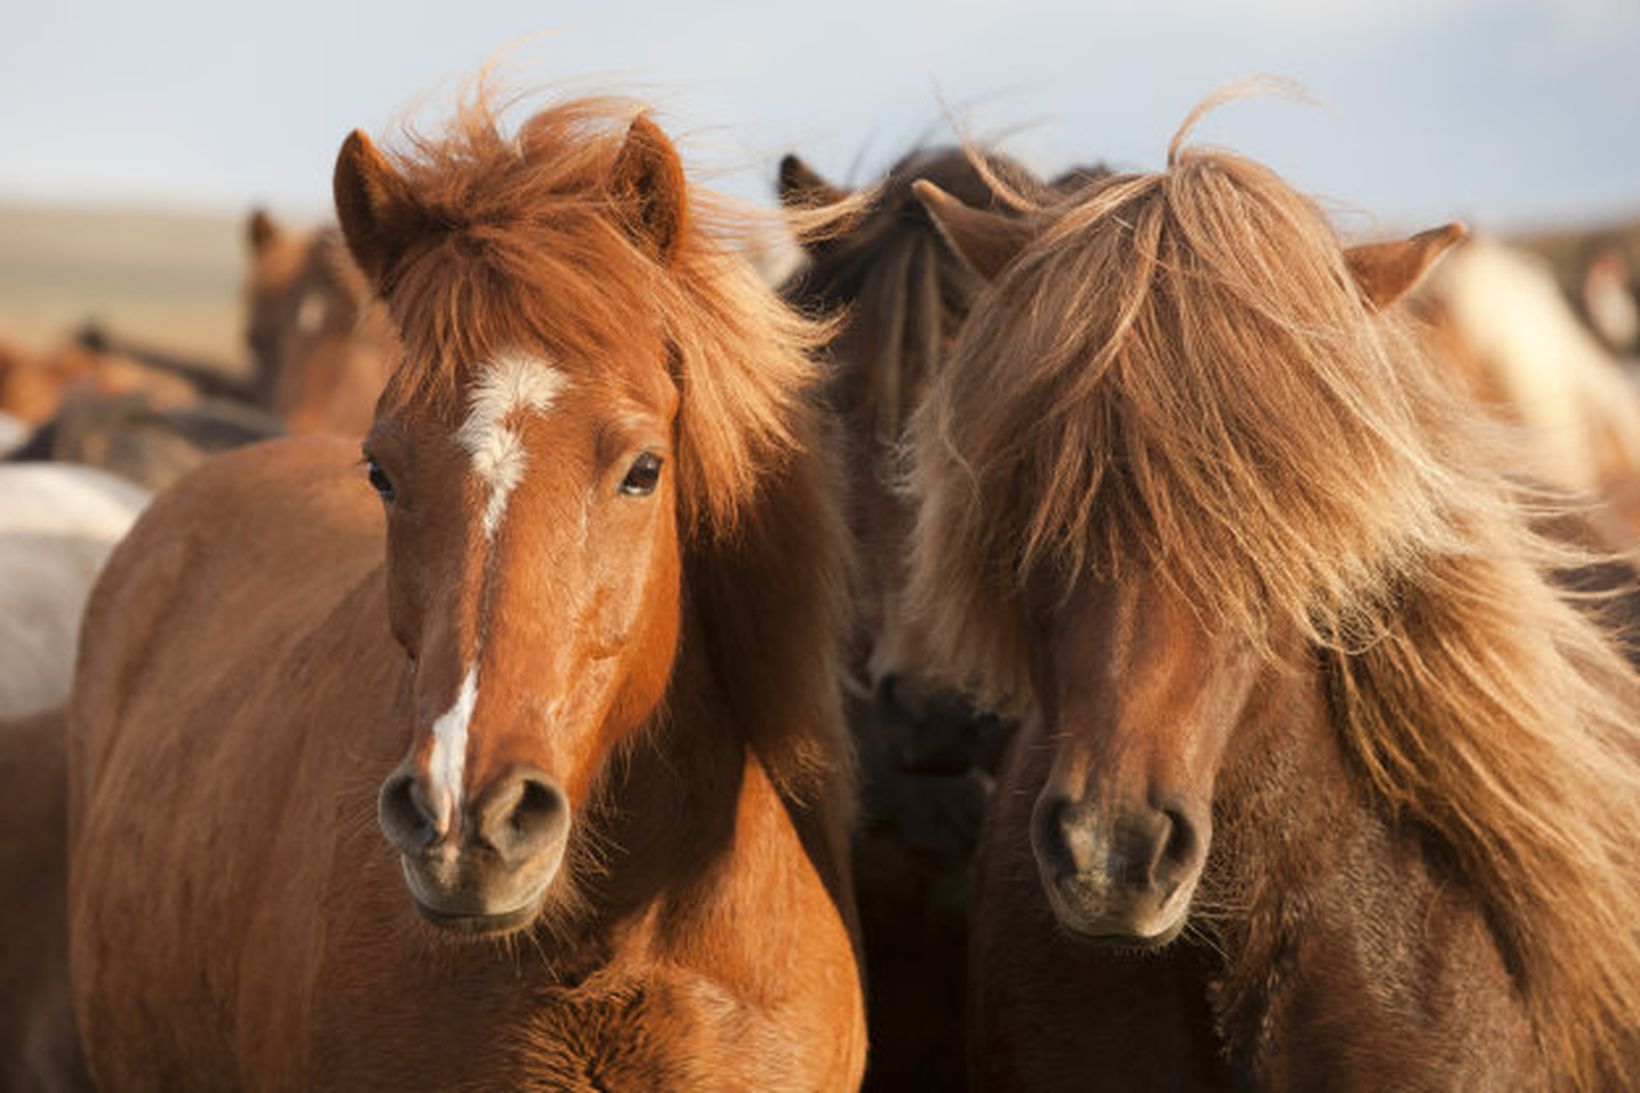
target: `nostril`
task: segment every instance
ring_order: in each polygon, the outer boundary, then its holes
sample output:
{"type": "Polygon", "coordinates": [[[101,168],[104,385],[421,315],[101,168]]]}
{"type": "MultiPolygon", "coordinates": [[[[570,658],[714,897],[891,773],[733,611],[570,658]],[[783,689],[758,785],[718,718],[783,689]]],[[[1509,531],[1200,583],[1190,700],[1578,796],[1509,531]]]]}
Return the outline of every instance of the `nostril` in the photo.
{"type": "Polygon", "coordinates": [[[407,772],[399,772],[389,777],[384,783],[378,797],[378,822],[392,845],[405,854],[416,854],[426,849],[438,835],[436,819],[414,774],[407,772]]]}
{"type": "Polygon", "coordinates": [[[555,788],[535,779],[526,779],[518,801],[509,820],[515,832],[522,838],[529,838],[536,834],[541,827],[554,825],[562,802],[560,793],[555,788]]]}
{"type": "Polygon", "coordinates": [[[1201,842],[1197,829],[1185,813],[1177,809],[1164,809],[1162,813],[1165,838],[1159,839],[1156,859],[1153,865],[1153,876],[1157,881],[1170,885],[1194,869],[1199,858],[1201,842]]]}
{"type": "Polygon", "coordinates": [[[1061,876],[1079,871],[1079,863],[1074,860],[1070,851],[1067,826],[1068,799],[1058,795],[1044,795],[1038,799],[1034,811],[1033,843],[1038,860],[1050,875],[1061,876]]]}
{"type": "Polygon", "coordinates": [[[1171,810],[1165,813],[1171,825],[1165,852],[1167,858],[1174,861],[1181,861],[1192,856],[1196,841],[1192,826],[1182,813],[1171,810]]]}
{"type": "Polygon", "coordinates": [[[493,794],[483,812],[479,835],[506,860],[525,859],[552,845],[567,829],[568,805],[563,793],[553,780],[534,774],[515,777],[493,794]]]}

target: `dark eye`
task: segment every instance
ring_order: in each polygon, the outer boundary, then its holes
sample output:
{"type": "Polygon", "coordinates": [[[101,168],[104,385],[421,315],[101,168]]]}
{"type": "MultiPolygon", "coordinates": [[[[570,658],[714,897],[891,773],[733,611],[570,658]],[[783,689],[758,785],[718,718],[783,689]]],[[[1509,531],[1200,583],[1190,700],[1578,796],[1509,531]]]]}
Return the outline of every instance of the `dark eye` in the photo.
{"type": "Polygon", "coordinates": [[[647,496],[653,492],[659,480],[662,463],[661,457],[652,453],[646,452],[639,455],[633,462],[621,484],[620,491],[628,496],[647,496]]]}
{"type": "Polygon", "coordinates": [[[378,493],[384,502],[393,501],[395,494],[394,486],[390,478],[375,459],[367,457],[368,477],[371,485],[378,493]]]}

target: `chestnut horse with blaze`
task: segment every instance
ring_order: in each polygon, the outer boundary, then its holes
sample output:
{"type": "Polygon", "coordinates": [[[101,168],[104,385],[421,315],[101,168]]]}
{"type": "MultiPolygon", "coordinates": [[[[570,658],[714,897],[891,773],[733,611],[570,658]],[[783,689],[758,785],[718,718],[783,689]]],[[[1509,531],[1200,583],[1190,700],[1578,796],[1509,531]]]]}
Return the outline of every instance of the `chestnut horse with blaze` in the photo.
{"type": "Polygon", "coordinates": [[[71,718],[71,971],[89,1067],[103,1088],[853,1088],[864,1070],[865,1034],[847,854],[849,760],[835,683],[846,579],[845,536],[809,390],[816,330],[790,314],[718,241],[670,143],[646,117],[615,101],[553,105],[507,136],[482,101],[465,109],[447,136],[390,159],[357,132],[343,146],[334,176],[340,221],[355,258],[380,289],[406,355],[382,397],[363,461],[338,441],[293,438],[227,455],[168,492],[114,556],[90,608],[71,718]]]}
{"type": "Polygon", "coordinates": [[[992,288],[979,299],[912,425],[919,510],[909,589],[947,668],[1029,715],[1003,772],[981,846],[969,1037],[971,1074],[982,1089],[1612,1089],[1630,1086],[1640,1050],[1640,869],[1640,677],[1559,578],[1583,559],[1533,526],[1548,500],[1509,475],[1520,442],[1452,383],[1396,302],[1462,229],[1346,250],[1318,209],[1267,169],[1235,155],[1185,147],[1180,131],[1163,172],[1109,177],[1020,221],[969,207],[927,184],[920,189],[931,213],[992,288]]]}

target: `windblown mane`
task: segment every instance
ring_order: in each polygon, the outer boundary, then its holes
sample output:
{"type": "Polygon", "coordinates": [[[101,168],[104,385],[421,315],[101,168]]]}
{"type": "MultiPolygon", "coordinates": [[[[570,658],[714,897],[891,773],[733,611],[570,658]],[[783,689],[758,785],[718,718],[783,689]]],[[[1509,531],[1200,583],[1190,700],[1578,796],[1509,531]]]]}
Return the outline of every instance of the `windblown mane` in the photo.
{"type": "Polygon", "coordinates": [[[1339,241],[1319,210],[1266,168],[1231,154],[1183,147],[1184,126],[1161,173],[1117,176],[1036,214],[1039,231],[972,314],[913,424],[920,511],[911,573],[913,603],[957,679],[980,684],[997,701],[1025,696],[1027,617],[1089,573],[1113,579],[1141,571],[1171,583],[1213,631],[1237,633],[1273,658],[1282,634],[1303,634],[1322,663],[1339,739],[1380,809],[1441,841],[1491,920],[1558,1083],[1605,1089],[1624,1084],[1640,1021],[1640,861],[1633,844],[1640,822],[1640,684],[1600,629],[1555,590],[1550,575],[1572,559],[1529,527],[1531,498],[1502,472],[1500,427],[1476,413],[1426,356],[1408,319],[1373,312],[1351,280],[1339,241]]]}
{"type": "Polygon", "coordinates": [[[808,354],[826,332],[788,310],[723,240],[739,226],[725,207],[691,185],[680,233],[663,257],[636,242],[611,191],[611,168],[642,106],[610,97],[551,104],[508,133],[481,89],[439,138],[413,137],[395,163],[423,213],[419,240],[388,274],[385,296],[407,360],[387,385],[385,404],[429,398],[459,416],[454,400],[470,370],[497,348],[523,344],[546,349],[571,373],[622,385],[620,369],[667,367],[681,391],[675,445],[686,595],[695,603],[716,677],[776,782],[793,791],[811,788],[848,765],[834,675],[846,583],[846,537],[837,511],[823,428],[811,395],[818,373],[808,354]],[[655,360],[655,344],[665,345],[669,360],[655,360]]]}
{"type": "MultiPolygon", "coordinates": [[[[872,449],[899,444],[903,423],[983,284],[946,243],[910,187],[917,179],[928,179],[975,207],[1001,207],[990,184],[976,170],[967,151],[956,146],[919,149],[901,158],[871,193],[867,208],[849,218],[846,232],[810,244],[810,260],[783,288],[784,297],[807,313],[833,315],[846,308],[849,322],[830,348],[833,371],[829,379],[830,400],[847,426],[861,431],[860,444],[872,449]]],[[[1014,189],[1034,195],[1041,186],[1023,166],[1000,154],[983,154],[988,169],[1014,189]]]]}

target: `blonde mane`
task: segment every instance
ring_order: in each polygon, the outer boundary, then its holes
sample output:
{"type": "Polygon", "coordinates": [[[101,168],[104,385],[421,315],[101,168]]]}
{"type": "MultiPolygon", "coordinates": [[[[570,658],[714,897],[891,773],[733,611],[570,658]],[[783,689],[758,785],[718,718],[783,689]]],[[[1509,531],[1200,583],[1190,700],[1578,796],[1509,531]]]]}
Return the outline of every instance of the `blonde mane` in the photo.
{"type": "Polygon", "coordinates": [[[1623,1084],[1640,1020],[1640,864],[1632,834],[1640,828],[1640,683],[1602,631],[1554,588],[1552,573],[1577,559],[1530,528],[1532,498],[1502,471],[1504,437],[1429,359],[1409,319],[1373,312],[1351,279],[1339,240],[1318,209],[1266,168],[1232,154],[1184,147],[1180,132],[1163,173],[1117,176],[1034,214],[1037,232],[971,316],[914,421],[914,487],[922,499],[911,567],[911,594],[931,641],[956,678],[1018,708],[1027,694],[1025,635],[1031,610],[1091,575],[1116,581],[1138,573],[1168,582],[1214,631],[1245,639],[1269,655],[1295,630],[1319,653],[1339,741],[1385,816],[1424,828],[1445,846],[1493,925],[1558,1083],[1598,1089],[1623,1084]]]}
{"type": "MultiPolygon", "coordinates": [[[[385,299],[406,354],[383,397],[387,405],[423,400],[449,416],[472,367],[500,346],[542,347],[575,373],[618,386],[637,380],[621,370],[667,368],[680,392],[675,444],[687,594],[697,605],[715,675],[775,781],[794,792],[844,778],[849,756],[834,683],[848,570],[847,538],[835,501],[828,439],[813,393],[820,376],[809,355],[829,331],[789,311],[730,245],[735,231],[750,232],[723,203],[693,184],[685,187],[681,228],[663,256],[635,238],[610,178],[617,156],[644,116],[642,105],[616,97],[579,99],[548,105],[508,133],[482,86],[439,137],[413,136],[393,162],[419,209],[418,239],[386,274],[385,299]]],[[[643,139],[665,141],[648,123],[643,139]]]]}

